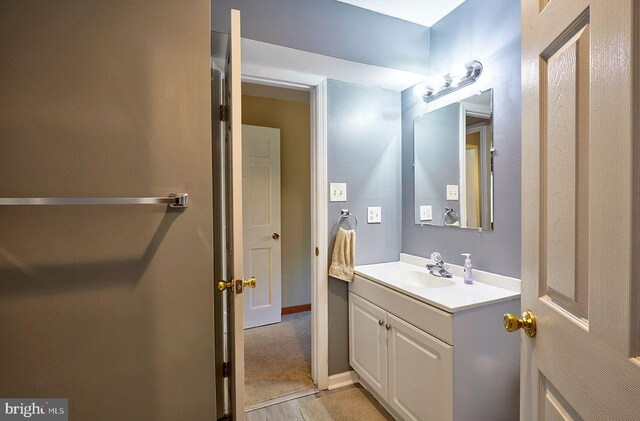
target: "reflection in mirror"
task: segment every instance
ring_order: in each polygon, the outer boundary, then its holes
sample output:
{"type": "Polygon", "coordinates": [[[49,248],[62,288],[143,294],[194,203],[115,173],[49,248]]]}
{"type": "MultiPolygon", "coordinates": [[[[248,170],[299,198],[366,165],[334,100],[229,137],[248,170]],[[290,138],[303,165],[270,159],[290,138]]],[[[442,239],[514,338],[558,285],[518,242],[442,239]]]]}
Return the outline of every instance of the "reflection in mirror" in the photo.
{"type": "Polygon", "coordinates": [[[489,230],[493,229],[493,168],[492,89],[432,111],[414,119],[414,164],[415,206],[416,224],[423,224],[453,227],[489,230]]]}

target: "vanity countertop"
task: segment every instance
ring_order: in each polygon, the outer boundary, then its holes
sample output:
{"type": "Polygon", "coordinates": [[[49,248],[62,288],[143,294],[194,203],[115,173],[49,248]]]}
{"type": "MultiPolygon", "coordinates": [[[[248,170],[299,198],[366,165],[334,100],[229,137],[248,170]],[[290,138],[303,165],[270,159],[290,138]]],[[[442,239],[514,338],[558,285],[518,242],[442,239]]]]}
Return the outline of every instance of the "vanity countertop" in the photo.
{"type": "Polygon", "coordinates": [[[476,281],[472,284],[465,284],[462,277],[458,276],[458,267],[450,265],[444,266],[453,274],[453,278],[443,278],[452,281],[454,285],[436,288],[427,288],[407,284],[398,280],[398,272],[422,272],[433,278],[443,279],[430,274],[424,265],[416,264],[428,261],[425,259],[404,255],[403,261],[356,266],[355,273],[360,276],[390,288],[413,298],[451,313],[478,307],[494,303],[516,299],[520,297],[519,280],[474,270],[474,277],[482,278],[484,282],[476,281]]]}

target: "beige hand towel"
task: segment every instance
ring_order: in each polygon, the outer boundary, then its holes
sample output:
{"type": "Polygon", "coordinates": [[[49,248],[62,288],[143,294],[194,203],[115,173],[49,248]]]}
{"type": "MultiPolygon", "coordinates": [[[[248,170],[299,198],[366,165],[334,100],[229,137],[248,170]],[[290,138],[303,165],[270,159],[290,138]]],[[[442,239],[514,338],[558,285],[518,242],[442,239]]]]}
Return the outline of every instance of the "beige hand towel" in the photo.
{"type": "Polygon", "coordinates": [[[336,278],[349,282],[353,280],[354,274],[355,252],[355,246],[356,234],[355,230],[346,230],[340,227],[337,233],[332,256],[332,261],[329,270],[329,275],[336,278]]]}

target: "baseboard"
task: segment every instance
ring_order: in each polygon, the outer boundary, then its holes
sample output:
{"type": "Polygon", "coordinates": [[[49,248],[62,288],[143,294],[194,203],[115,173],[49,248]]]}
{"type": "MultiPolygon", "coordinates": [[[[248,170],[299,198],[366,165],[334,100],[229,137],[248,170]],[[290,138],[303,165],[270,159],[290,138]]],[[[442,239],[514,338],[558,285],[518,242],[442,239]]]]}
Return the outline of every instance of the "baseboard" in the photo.
{"type": "Polygon", "coordinates": [[[350,385],[359,382],[359,376],[354,370],[345,372],[329,376],[328,379],[328,390],[331,390],[350,385]]]}
{"type": "Polygon", "coordinates": [[[303,304],[303,305],[284,307],[281,310],[281,315],[285,315],[303,312],[307,311],[311,311],[311,304],[303,304]]]}

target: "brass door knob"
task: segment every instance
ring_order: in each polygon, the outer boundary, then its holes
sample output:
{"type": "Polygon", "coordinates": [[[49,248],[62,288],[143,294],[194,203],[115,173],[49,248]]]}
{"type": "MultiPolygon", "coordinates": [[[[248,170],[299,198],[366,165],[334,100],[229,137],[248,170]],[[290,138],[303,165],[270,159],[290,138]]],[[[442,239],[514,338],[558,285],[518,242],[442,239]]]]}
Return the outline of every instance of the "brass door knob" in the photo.
{"type": "Polygon", "coordinates": [[[378,322],[379,326],[381,326],[385,323],[384,322],[383,320],[379,320],[378,322]]]}
{"type": "Polygon", "coordinates": [[[504,314],[503,321],[504,327],[507,331],[512,332],[523,329],[529,337],[535,337],[536,333],[536,316],[529,310],[523,311],[522,318],[512,314],[504,314]]]}
{"type": "Polygon", "coordinates": [[[255,277],[252,277],[242,281],[243,287],[247,288],[255,288],[256,286],[256,281],[255,277]]]}
{"type": "Polygon", "coordinates": [[[274,240],[278,240],[280,237],[281,236],[277,233],[275,231],[272,235],[272,237],[274,240]]]}
{"type": "Polygon", "coordinates": [[[391,325],[390,324],[386,324],[385,327],[386,330],[390,330],[391,329],[391,325]]]}
{"type": "Polygon", "coordinates": [[[217,287],[218,291],[222,292],[229,288],[232,288],[234,284],[233,282],[220,281],[217,283],[217,287]]]}
{"type": "Polygon", "coordinates": [[[231,281],[228,282],[224,281],[219,281],[217,284],[217,288],[221,293],[227,289],[232,289],[236,285],[236,293],[241,294],[243,288],[256,288],[256,281],[255,277],[252,277],[241,281],[242,289],[240,286],[240,281],[235,281],[237,282],[231,281]]]}

